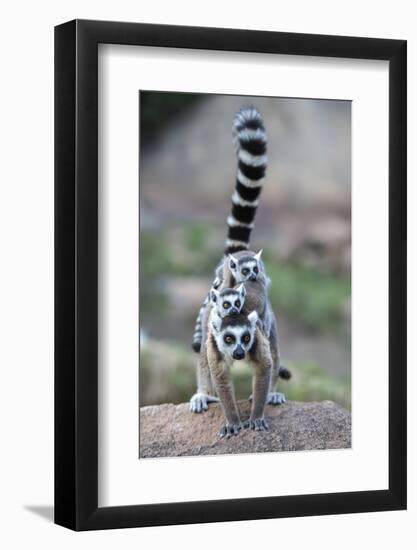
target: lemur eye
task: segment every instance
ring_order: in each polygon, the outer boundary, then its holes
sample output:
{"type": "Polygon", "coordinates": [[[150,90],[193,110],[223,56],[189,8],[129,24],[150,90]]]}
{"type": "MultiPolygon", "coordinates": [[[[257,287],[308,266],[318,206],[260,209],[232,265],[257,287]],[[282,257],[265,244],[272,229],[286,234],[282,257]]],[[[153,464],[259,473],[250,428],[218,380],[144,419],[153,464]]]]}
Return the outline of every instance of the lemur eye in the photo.
{"type": "Polygon", "coordinates": [[[249,334],[245,334],[244,336],[243,334],[242,341],[247,344],[247,342],[248,344],[250,340],[250,336],[249,334]]]}
{"type": "Polygon", "coordinates": [[[242,268],[242,274],[245,276],[249,274],[249,270],[248,268],[244,268],[243,270],[242,268]]]}
{"type": "Polygon", "coordinates": [[[228,344],[232,344],[234,341],[234,337],[231,335],[226,335],[224,338],[225,343],[228,344]]]}
{"type": "Polygon", "coordinates": [[[228,302],[224,302],[223,305],[224,308],[226,309],[230,308],[230,303],[228,302]]]}
{"type": "Polygon", "coordinates": [[[236,308],[240,308],[241,304],[239,300],[236,300],[235,305],[236,308]]]}
{"type": "Polygon", "coordinates": [[[253,270],[255,274],[258,274],[259,270],[258,267],[255,266],[253,270]]]}

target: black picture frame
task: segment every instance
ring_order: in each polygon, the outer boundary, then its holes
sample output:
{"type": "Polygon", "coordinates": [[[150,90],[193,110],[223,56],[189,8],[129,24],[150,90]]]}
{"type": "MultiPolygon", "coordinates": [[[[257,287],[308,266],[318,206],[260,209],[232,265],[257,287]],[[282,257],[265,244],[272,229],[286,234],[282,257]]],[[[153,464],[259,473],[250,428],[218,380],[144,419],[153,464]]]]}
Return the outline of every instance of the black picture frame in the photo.
{"type": "Polygon", "coordinates": [[[55,27],[55,523],[76,530],[85,530],[318,515],[406,509],[406,40],[396,40],[209,28],[202,28],[99,21],[74,20],[55,27]],[[384,60],[389,61],[389,488],[385,490],[160,504],[110,507],[98,507],[98,313],[98,44],[119,44],[345,58],[384,60]]]}

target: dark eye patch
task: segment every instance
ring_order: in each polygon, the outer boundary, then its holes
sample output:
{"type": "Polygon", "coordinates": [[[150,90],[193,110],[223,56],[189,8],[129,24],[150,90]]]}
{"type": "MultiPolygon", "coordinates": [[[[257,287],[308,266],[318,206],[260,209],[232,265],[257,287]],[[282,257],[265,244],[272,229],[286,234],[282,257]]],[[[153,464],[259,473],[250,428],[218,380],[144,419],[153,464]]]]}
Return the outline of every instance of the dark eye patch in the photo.
{"type": "Polygon", "coordinates": [[[242,273],[244,276],[248,275],[249,271],[249,270],[248,268],[244,268],[242,269],[242,273]]]}
{"type": "Polygon", "coordinates": [[[225,301],[223,304],[223,308],[227,309],[230,308],[230,302],[225,301]]]}
{"type": "Polygon", "coordinates": [[[256,265],[253,269],[254,273],[257,274],[258,274],[259,270],[257,266],[256,265]]]}
{"type": "Polygon", "coordinates": [[[235,342],[235,336],[231,334],[226,334],[224,337],[224,342],[227,344],[231,344],[235,342]]]}
{"type": "Polygon", "coordinates": [[[244,333],[241,338],[242,343],[246,343],[245,344],[249,343],[250,339],[250,334],[248,333],[244,333]]]}
{"type": "Polygon", "coordinates": [[[242,303],[238,300],[235,301],[235,306],[236,308],[240,308],[241,304],[242,303]]]}

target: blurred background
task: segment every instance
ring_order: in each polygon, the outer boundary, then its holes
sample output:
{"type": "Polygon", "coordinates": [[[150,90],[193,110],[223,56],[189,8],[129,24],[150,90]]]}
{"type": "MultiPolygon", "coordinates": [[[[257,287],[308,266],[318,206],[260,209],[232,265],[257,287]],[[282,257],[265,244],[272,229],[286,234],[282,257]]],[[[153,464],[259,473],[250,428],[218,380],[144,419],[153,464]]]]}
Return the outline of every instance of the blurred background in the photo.
{"type": "MultiPolygon", "coordinates": [[[[251,239],[251,248],[256,251],[263,247],[267,271],[271,279],[270,298],[278,320],[282,363],[294,372],[291,382],[281,382],[280,388],[290,400],[317,400],[330,399],[350,409],[350,368],[351,176],[351,103],[346,101],[319,100],[175,93],[140,92],[140,405],[187,402],[195,390],[195,366],[197,355],[190,349],[195,318],[213,279],[214,269],[222,255],[236,171],[236,161],[231,132],[234,114],[243,104],[253,104],[261,111],[267,132],[269,164],[251,239]]],[[[238,399],[246,399],[251,392],[251,368],[237,361],[232,369],[238,399]]]]}

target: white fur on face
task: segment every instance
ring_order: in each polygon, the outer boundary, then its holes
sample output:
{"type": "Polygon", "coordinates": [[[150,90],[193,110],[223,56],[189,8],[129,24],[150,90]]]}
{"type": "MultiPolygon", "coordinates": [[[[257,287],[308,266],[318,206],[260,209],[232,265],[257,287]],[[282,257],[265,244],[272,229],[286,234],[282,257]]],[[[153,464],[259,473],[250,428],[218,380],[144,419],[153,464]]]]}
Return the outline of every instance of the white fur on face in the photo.
{"type": "Polygon", "coordinates": [[[234,269],[230,266],[235,279],[237,284],[242,283],[249,280],[252,275],[258,276],[261,271],[261,266],[259,261],[254,257],[244,261],[240,263],[235,263],[236,267],[234,269]],[[257,268],[258,272],[259,273],[255,273],[255,268],[257,268]],[[243,273],[243,270],[248,270],[248,272],[243,273]]]}
{"type": "MultiPolygon", "coordinates": [[[[242,284],[242,288],[236,289],[232,289],[228,292],[221,293],[213,290],[211,291],[213,296],[215,297],[215,301],[212,300],[215,306],[218,315],[222,318],[230,314],[230,310],[236,309],[239,314],[243,306],[245,295],[245,290],[242,284]],[[226,304],[229,307],[225,307],[226,304]]],[[[236,311],[233,313],[236,314],[236,311]]]]}
{"type": "MultiPolygon", "coordinates": [[[[255,311],[255,315],[250,318],[251,323],[250,326],[244,325],[227,326],[220,330],[215,330],[213,333],[218,349],[226,359],[232,361],[233,359],[232,355],[236,348],[241,346],[246,354],[252,346],[254,341],[257,316],[255,311]],[[225,335],[230,335],[234,336],[234,341],[228,345],[225,341],[225,335]],[[245,333],[249,333],[250,337],[250,341],[246,343],[242,341],[242,337],[245,333]]],[[[220,323],[215,323],[218,328],[220,323]]]]}

